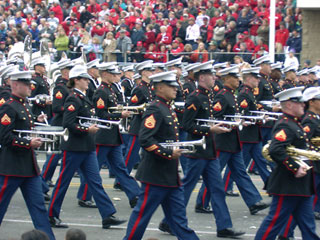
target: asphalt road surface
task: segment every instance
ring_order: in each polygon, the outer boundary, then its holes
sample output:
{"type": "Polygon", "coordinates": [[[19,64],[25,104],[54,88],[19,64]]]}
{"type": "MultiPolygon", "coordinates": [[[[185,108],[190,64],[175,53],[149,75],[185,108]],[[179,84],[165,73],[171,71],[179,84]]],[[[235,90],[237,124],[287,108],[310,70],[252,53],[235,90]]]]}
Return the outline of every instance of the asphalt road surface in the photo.
{"type": "MultiPolygon", "coordinates": [[[[104,239],[121,240],[125,234],[127,223],[107,230],[102,229],[101,219],[97,209],[91,209],[79,207],[77,201],[76,196],[79,185],[79,178],[73,178],[63,203],[60,218],[65,222],[69,224],[69,227],[82,229],[87,235],[87,240],[99,240],[104,239]]],[[[0,228],[0,240],[8,240],[19,239],[22,233],[33,228],[32,222],[20,191],[17,191],[13,198],[0,228]]],[[[235,228],[246,232],[242,239],[254,239],[255,234],[265,216],[268,212],[268,209],[264,210],[253,216],[250,215],[249,211],[241,197],[227,197],[227,202],[232,219],[235,228]]],[[[216,237],[216,231],[215,222],[213,214],[203,214],[195,213],[194,209],[197,193],[201,185],[200,180],[192,195],[187,208],[187,215],[190,227],[195,230],[201,240],[221,239],[216,237]]],[[[117,210],[116,216],[122,219],[129,219],[132,209],[130,208],[128,200],[124,192],[113,189],[113,179],[108,178],[108,170],[103,169],[101,173],[105,190],[113,202],[117,210]]],[[[158,225],[163,216],[162,208],[158,208],[152,218],[144,235],[144,240],[149,238],[163,240],[171,240],[176,238],[167,234],[163,233],[158,230],[158,225]]],[[[263,184],[259,176],[251,175],[252,180],[263,196],[264,201],[270,202],[271,198],[267,196],[262,189],[263,184]]],[[[53,230],[57,240],[63,240],[67,229],[58,229],[54,228],[53,230]]],[[[43,162],[43,156],[39,155],[39,164],[42,168],[43,162]]],[[[297,239],[301,239],[300,231],[297,229],[295,233],[297,239]]],[[[53,181],[57,179],[58,170],[57,168],[53,181]]],[[[319,234],[319,226],[320,220],[317,223],[317,229],[319,234]]]]}

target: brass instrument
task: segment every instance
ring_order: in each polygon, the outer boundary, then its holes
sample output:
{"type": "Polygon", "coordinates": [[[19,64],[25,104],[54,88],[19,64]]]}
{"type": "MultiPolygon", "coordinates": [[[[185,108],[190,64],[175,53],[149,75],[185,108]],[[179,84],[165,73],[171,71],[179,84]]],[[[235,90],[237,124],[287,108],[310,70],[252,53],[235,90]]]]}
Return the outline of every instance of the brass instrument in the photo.
{"type": "Polygon", "coordinates": [[[279,101],[273,100],[267,101],[269,100],[263,100],[265,101],[260,101],[258,102],[269,107],[280,106],[280,102],[279,101]]]}
{"type": "Polygon", "coordinates": [[[315,137],[311,139],[310,138],[310,142],[315,146],[320,147],[320,137],[315,137]]]}
{"type": "Polygon", "coordinates": [[[196,151],[195,146],[202,146],[202,147],[205,151],[206,147],[206,141],[204,135],[203,138],[199,140],[191,141],[176,142],[172,142],[160,143],[161,146],[166,148],[175,150],[176,149],[182,149],[182,153],[195,153],[196,151]]]}
{"type": "Polygon", "coordinates": [[[44,142],[43,151],[47,152],[48,153],[52,153],[52,151],[59,151],[59,147],[55,147],[56,142],[58,142],[61,140],[61,136],[66,142],[68,140],[69,136],[69,132],[67,128],[64,129],[60,127],[55,127],[48,126],[44,127],[37,127],[31,130],[13,130],[13,132],[17,133],[19,138],[24,138],[28,140],[32,140],[34,138],[40,138],[41,141],[44,142]]]}
{"type": "Polygon", "coordinates": [[[255,124],[259,122],[260,121],[264,124],[268,121],[273,121],[277,120],[277,118],[268,116],[268,115],[250,116],[239,115],[235,114],[237,115],[224,115],[224,118],[232,118],[236,121],[240,121],[242,119],[248,120],[244,122],[249,125],[251,121],[251,124],[255,124]]]}
{"type": "Polygon", "coordinates": [[[240,131],[243,129],[243,125],[245,121],[244,120],[236,121],[217,120],[210,119],[197,119],[195,120],[199,123],[202,122],[207,123],[204,125],[219,124],[223,124],[221,125],[227,128],[230,129],[237,127],[240,131]]]}
{"type": "Polygon", "coordinates": [[[109,112],[114,113],[122,113],[124,111],[130,111],[134,113],[132,114],[140,114],[140,112],[144,112],[146,110],[147,104],[145,103],[137,106],[127,106],[119,105],[115,107],[110,107],[108,108],[109,112]]]}
{"type": "Polygon", "coordinates": [[[50,96],[46,94],[40,94],[36,95],[36,96],[32,98],[28,98],[28,101],[35,101],[36,103],[40,103],[42,101],[52,101],[52,96],[50,96]]]}
{"type": "Polygon", "coordinates": [[[79,124],[84,127],[89,127],[92,125],[96,124],[98,128],[107,129],[111,129],[113,125],[119,126],[119,125],[121,121],[122,120],[116,121],[105,120],[94,117],[88,118],[90,117],[83,117],[79,116],[77,117],[79,120],[79,124]]]}
{"type": "Polygon", "coordinates": [[[27,68],[28,69],[30,69],[32,58],[32,40],[30,35],[26,35],[24,42],[23,58],[24,64],[27,68]]]}
{"type": "Polygon", "coordinates": [[[279,117],[283,115],[283,113],[274,112],[260,111],[249,111],[252,113],[261,115],[266,116],[266,115],[269,116],[279,117]]]}
{"type": "MultiPolygon", "coordinates": [[[[290,146],[287,147],[287,151],[288,155],[292,157],[300,166],[303,166],[307,167],[307,171],[308,170],[312,168],[312,166],[310,166],[303,161],[307,160],[316,161],[320,161],[320,153],[315,151],[311,150],[300,149],[290,145],[290,146]]],[[[273,161],[269,154],[270,141],[267,144],[263,146],[262,150],[262,154],[265,159],[269,161],[273,161]]]]}

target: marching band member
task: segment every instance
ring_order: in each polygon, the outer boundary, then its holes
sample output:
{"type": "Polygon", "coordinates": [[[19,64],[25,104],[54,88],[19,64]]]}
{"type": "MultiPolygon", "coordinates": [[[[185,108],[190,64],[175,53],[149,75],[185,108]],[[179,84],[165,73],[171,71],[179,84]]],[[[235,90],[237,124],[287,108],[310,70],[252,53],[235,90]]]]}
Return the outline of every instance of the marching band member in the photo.
{"type": "Polygon", "coordinates": [[[313,86],[309,83],[308,74],[309,76],[309,71],[306,67],[305,69],[303,69],[298,72],[297,71],[298,81],[298,86],[310,87],[313,86]]]}
{"type": "Polygon", "coordinates": [[[136,84],[133,78],[134,74],[134,65],[132,64],[128,65],[130,66],[125,66],[123,69],[124,75],[121,81],[121,86],[123,90],[124,94],[126,98],[126,100],[131,97],[131,93],[133,89],[136,85],[136,84]]]}
{"type": "MultiPolygon", "coordinates": [[[[31,97],[34,97],[40,94],[44,94],[45,95],[50,96],[50,90],[49,92],[50,87],[45,75],[46,73],[45,63],[42,57],[38,57],[31,60],[31,66],[33,66],[35,72],[32,78],[32,82],[31,87],[32,90],[31,97]]],[[[52,100],[46,99],[48,100],[32,101],[32,110],[33,114],[38,115],[39,115],[43,112],[47,115],[47,119],[50,120],[52,116],[52,100]]]]}
{"type": "Polygon", "coordinates": [[[179,156],[181,156],[181,149],[171,149],[165,148],[159,144],[168,141],[177,142],[179,137],[177,121],[177,117],[171,105],[171,101],[176,98],[178,84],[176,81],[176,75],[174,70],[169,72],[159,73],[150,77],[153,82],[156,94],[156,99],[147,109],[143,116],[139,136],[140,141],[144,151],[141,162],[136,173],[136,179],[142,182],[142,190],[137,205],[133,210],[128,225],[126,233],[125,240],[138,240],[142,239],[145,230],[153,214],[160,203],[171,227],[178,239],[189,239],[187,240],[199,239],[193,230],[190,229],[187,224],[186,209],[184,202],[183,192],[178,172],[179,156]]]}
{"type": "Polygon", "coordinates": [[[255,237],[256,240],[267,239],[275,239],[278,234],[288,221],[291,214],[301,230],[303,239],[320,239],[317,235],[315,229],[316,228],[312,206],[312,199],[311,197],[314,193],[314,186],[313,171],[308,169],[307,164],[303,165],[297,163],[287,152],[286,148],[290,145],[302,149],[306,149],[307,145],[306,134],[300,122],[300,118],[304,113],[304,105],[301,101],[303,87],[295,87],[283,91],[275,95],[281,103],[283,114],[276,123],[272,132],[272,139],[269,148],[269,155],[276,164],[275,168],[271,174],[267,184],[267,192],[272,195],[272,201],[269,212],[263,221],[255,237]]]}
{"type": "Polygon", "coordinates": [[[98,163],[95,150],[94,135],[98,130],[95,124],[88,127],[80,126],[78,117],[91,117],[93,107],[90,101],[85,94],[89,84],[90,75],[87,74],[86,68],[80,65],[77,65],[70,70],[69,80],[69,84],[73,89],[67,98],[64,105],[63,124],[69,131],[69,137],[68,141],[62,141],[63,158],[61,165],[60,173],[53,191],[49,208],[49,218],[52,227],[63,228],[69,227],[59,219],[60,212],[63,200],[69,185],[76,170],[80,170],[87,183],[96,203],[102,218],[102,227],[106,229],[113,225],[118,225],[126,222],[117,218],[114,215],[116,211],[113,204],[104,190],[102,185],[102,181],[99,172],[98,163]]]}
{"type": "Polygon", "coordinates": [[[270,65],[271,67],[270,81],[273,91],[274,94],[276,94],[281,91],[282,91],[282,73],[281,71],[283,63],[281,62],[277,62],[270,65]],[[280,87],[280,83],[281,81],[281,85],[280,87]]]}
{"type": "MultiPolygon", "coordinates": [[[[140,63],[136,65],[136,71],[138,71],[141,76],[141,81],[136,88],[134,88],[132,92],[132,96],[129,102],[129,106],[137,106],[146,103],[152,102],[154,98],[154,92],[153,92],[149,77],[153,73],[154,69],[152,65],[152,61],[148,60],[140,63]]],[[[135,164],[140,162],[140,158],[139,153],[140,147],[139,140],[138,136],[141,123],[141,114],[137,114],[132,117],[130,124],[128,145],[125,156],[125,163],[128,170],[129,174],[135,164]]]]}
{"type": "MultiPolygon", "coordinates": [[[[262,198],[246,171],[242,155],[240,142],[239,139],[239,130],[237,128],[231,130],[231,132],[220,134],[215,136],[216,146],[217,150],[220,152],[219,157],[221,171],[227,164],[231,171],[231,178],[235,181],[243,199],[249,208],[250,214],[254,215],[258,212],[268,207],[269,205],[261,201],[262,198]]],[[[223,119],[225,115],[233,115],[240,112],[236,97],[235,91],[239,86],[239,69],[238,65],[220,70],[221,75],[224,82],[224,88],[215,96],[213,104],[213,117],[219,119],[223,119]]],[[[227,174],[226,173],[224,179],[226,186],[228,183],[227,174]]]]}
{"type": "Polygon", "coordinates": [[[282,69],[282,71],[285,75],[284,83],[282,87],[283,90],[291,88],[296,87],[297,83],[296,69],[295,67],[290,65],[282,69]]]}
{"type": "Polygon", "coordinates": [[[7,65],[9,66],[5,66],[1,67],[0,72],[1,83],[2,83],[0,87],[0,107],[10,98],[11,94],[10,80],[10,76],[9,73],[10,73],[17,67],[13,65],[7,65]]]}
{"type": "Polygon", "coordinates": [[[184,94],[187,96],[197,89],[197,85],[198,85],[195,79],[194,74],[193,68],[194,68],[200,64],[201,63],[194,63],[192,64],[187,64],[189,65],[185,67],[185,71],[187,71],[188,75],[184,78],[184,82],[183,86],[184,94]]]}
{"type": "MultiPolygon", "coordinates": [[[[226,204],[225,197],[221,175],[219,160],[216,159],[216,154],[215,143],[213,140],[213,134],[215,133],[219,134],[231,131],[218,125],[208,126],[201,126],[196,123],[196,119],[208,119],[213,116],[213,108],[211,94],[212,94],[211,90],[214,84],[214,81],[212,72],[213,68],[212,66],[213,60],[199,65],[194,69],[196,78],[199,85],[196,91],[195,91],[189,95],[186,101],[185,110],[182,123],[184,128],[188,133],[187,140],[197,140],[205,136],[207,146],[205,150],[195,145],[196,153],[186,154],[188,158],[188,166],[185,177],[183,178],[184,200],[186,206],[195,187],[201,175],[208,190],[214,197],[211,198],[211,203],[216,221],[217,231],[217,237],[229,237],[234,238],[243,235],[244,232],[234,230],[232,227],[232,223],[228,208],[226,204]]],[[[176,233],[175,232],[166,218],[166,221],[161,222],[159,226],[159,230],[176,233]]]]}
{"type": "MultiPolygon", "coordinates": [[[[252,158],[255,161],[258,171],[264,183],[266,183],[270,173],[267,168],[267,163],[266,159],[262,155],[262,138],[260,129],[259,125],[255,124],[254,125],[244,126],[241,132],[239,132],[240,136],[240,140],[242,145],[242,153],[245,166],[247,168],[252,158]]],[[[237,100],[239,107],[239,111],[242,115],[249,116],[253,114],[249,111],[257,111],[257,102],[255,97],[253,93],[255,88],[258,87],[260,75],[259,76],[260,67],[256,67],[254,68],[250,68],[242,69],[243,81],[243,86],[240,91],[238,95],[237,100]]],[[[231,177],[227,188],[227,192],[232,191],[232,180],[231,177]]]]}
{"type": "Polygon", "coordinates": [[[87,95],[90,101],[92,101],[93,96],[96,90],[99,86],[100,85],[99,78],[99,71],[97,67],[97,66],[99,63],[99,59],[96,59],[91,61],[86,64],[88,73],[91,77],[88,90],[86,91],[86,95],[87,95]]]}
{"type": "Polygon", "coordinates": [[[215,80],[215,84],[213,88],[213,92],[215,96],[222,88],[223,90],[223,83],[221,78],[220,71],[221,70],[227,67],[228,66],[228,62],[223,62],[225,63],[218,63],[213,65],[214,69],[216,72],[215,78],[216,78],[215,80]]]}
{"type": "MultiPolygon", "coordinates": [[[[96,134],[96,151],[100,170],[103,163],[108,162],[109,169],[117,178],[123,190],[126,194],[129,200],[129,203],[132,208],[136,205],[138,195],[140,190],[138,184],[129,174],[124,163],[121,146],[122,140],[119,129],[120,126],[112,125],[110,129],[100,129],[96,134]]],[[[101,119],[114,121],[129,117],[132,113],[128,111],[124,111],[121,113],[109,113],[109,107],[116,107],[118,103],[116,95],[112,87],[113,83],[119,80],[120,76],[120,72],[114,62],[110,62],[108,63],[103,63],[98,66],[101,78],[101,84],[94,95],[93,100],[95,108],[96,116],[101,119]]],[[[88,186],[83,184],[82,184],[78,193],[78,198],[81,201],[91,199],[91,194],[87,190],[88,186]]]]}
{"type": "MultiPolygon", "coordinates": [[[[33,222],[35,228],[44,232],[48,235],[51,240],[55,239],[54,235],[51,229],[42,193],[41,179],[34,149],[40,147],[42,143],[41,138],[36,137],[29,140],[14,133],[13,130],[30,130],[34,125],[34,121],[31,108],[26,101],[26,97],[31,96],[31,78],[32,76],[30,71],[22,71],[16,70],[10,74],[12,94],[10,98],[0,109],[0,142],[1,146],[0,165],[0,225],[2,221],[12,197],[18,188],[20,188],[33,222]]],[[[36,119],[42,122],[45,115],[41,115],[36,119]]]]}
{"type": "MultiPolygon", "coordinates": [[[[55,83],[55,87],[53,90],[52,113],[53,111],[54,116],[51,123],[52,126],[62,126],[62,121],[64,109],[64,103],[70,91],[67,85],[69,78],[69,72],[73,65],[70,59],[63,59],[57,63],[62,75],[57,79],[55,83]]],[[[47,156],[45,164],[43,166],[41,174],[45,182],[50,186],[55,186],[51,182],[51,180],[59,160],[62,158],[62,153],[58,154],[52,154],[47,156]]],[[[46,193],[50,190],[45,185],[43,190],[44,192],[45,198],[48,202],[50,200],[50,196],[46,193]]]]}

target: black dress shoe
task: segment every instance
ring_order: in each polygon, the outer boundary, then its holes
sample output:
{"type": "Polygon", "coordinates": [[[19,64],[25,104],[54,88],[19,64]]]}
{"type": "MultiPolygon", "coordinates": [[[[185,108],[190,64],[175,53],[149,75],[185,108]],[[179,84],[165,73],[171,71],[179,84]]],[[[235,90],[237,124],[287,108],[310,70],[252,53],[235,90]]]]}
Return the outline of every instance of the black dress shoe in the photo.
{"type": "Polygon", "coordinates": [[[258,171],[256,170],[249,170],[248,173],[251,174],[256,175],[260,175],[258,171]]]}
{"type": "Polygon", "coordinates": [[[206,208],[200,205],[196,205],[195,208],[195,212],[198,213],[202,213],[209,214],[213,212],[208,205],[208,207],[206,207],[206,208]]]}
{"type": "Polygon", "coordinates": [[[49,220],[51,227],[56,228],[68,228],[68,225],[62,222],[59,218],[53,217],[49,217],[49,220]]]}
{"type": "Polygon", "coordinates": [[[133,208],[136,206],[138,199],[137,195],[136,197],[135,197],[129,201],[130,207],[133,208]]]}
{"type": "Polygon", "coordinates": [[[249,207],[250,213],[252,215],[253,215],[264,209],[268,208],[271,205],[266,203],[265,203],[261,201],[249,207]]]}
{"type": "Polygon", "coordinates": [[[320,212],[314,212],[314,215],[316,220],[320,220],[320,212]]]}
{"type": "Polygon", "coordinates": [[[103,219],[102,223],[102,227],[103,229],[107,229],[111,227],[109,226],[114,226],[119,225],[126,222],[126,220],[122,220],[117,218],[118,217],[112,216],[109,217],[105,219],[103,219]]]}
{"type": "Polygon", "coordinates": [[[232,238],[236,239],[240,236],[245,234],[245,232],[241,231],[237,231],[232,228],[228,228],[218,231],[217,232],[217,237],[228,238],[232,238]]]}
{"type": "Polygon", "coordinates": [[[51,198],[49,194],[45,193],[43,193],[44,198],[45,202],[49,202],[51,198]]]}
{"type": "Polygon", "coordinates": [[[159,226],[158,227],[159,230],[163,232],[168,233],[171,235],[174,235],[170,228],[168,224],[163,222],[160,222],[159,226]]]}
{"type": "Polygon", "coordinates": [[[47,187],[54,187],[55,186],[51,180],[49,180],[45,183],[49,186],[47,187]]]}
{"type": "Polygon", "coordinates": [[[289,237],[285,237],[280,235],[281,236],[278,236],[277,240],[293,240],[294,238],[289,237]]]}
{"type": "Polygon", "coordinates": [[[239,193],[233,192],[233,190],[228,190],[230,191],[226,191],[226,196],[233,197],[239,197],[240,196],[239,193]]]}
{"type": "Polygon", "coordinates": [[[115,183],[113,187],[113,188],[117,190],[121,190],[122,191],[123,190],[121,185],[119,184],[121,183],[115,183]]]}
{"type": "Polygon", "coordinates": [[[80,207],[89,208],[97,208],[96,204],[92,201],[78,200],[78,204],[80,207]]]}

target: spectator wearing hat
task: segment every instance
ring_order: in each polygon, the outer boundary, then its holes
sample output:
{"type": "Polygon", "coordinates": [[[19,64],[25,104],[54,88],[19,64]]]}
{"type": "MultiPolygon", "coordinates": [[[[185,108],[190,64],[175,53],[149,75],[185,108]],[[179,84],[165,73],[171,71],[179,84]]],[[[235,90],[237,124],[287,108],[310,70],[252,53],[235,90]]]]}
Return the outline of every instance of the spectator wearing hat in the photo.
{"type": "Polygon", "coordinates": [[[66,35],[65,30],[62,28],[61,27],[58,31],[58,35],[56,37],[54,44],[57,50],[57,55],[56,60],[60,60],[62,53],[63,52],[68,50],[69,39],[66,35]]]}
{"type": "Polygon", "coordinates": [[[122,22],[118,28],[117,32],[115,36],[115,39],[118,39],[120,35],[120,30],[126,30],[126,36],[130,37],[130,32],[128,30],[128,26],[125,24],[123,23],[122,22]]]}
{"type": "Polygon", "coordinates": [[[196,24],[200,27],[204,24],[204,20],[205,18],[208,22],[210,18],[210,17],[206,15],[206,8],[205,6],[201,6],[200,9],[200,13],[197,15],[196,20],[196,24]]]}
{"type": "Polygon", "coordinates": [[[213,27],[210,25],[209,24],[208,18],[203,18],[203,24],[200,28],[200,35],[202,38],[204,43],[206,43],[210,42],[213,36],[213,27]]]}
{"type": "Polygon", "coordinates": [[[118,59],[117,58],[116,54],[112,53],[116,50],[117,44],[117,42],[115,38],[114,37],[112,32],[108,32],[106,35],[106,37],[103,41],[102,43],[102,47],[104,51],[103,58],[103,62],[114,62],[118,59]]]}
{"type": "Polygon", "coordinates": [[[131,52],[131,57],[133,62],[138,63],[144,61],[144,55],[146,51],[147,50],[143,47],[143,43],[140,41],[138,41],[136,47],[134,47],[132,53],[131,52]]]}
{"type": "Polygon", "coordinates": [[[182,55],[179,53],[183,52],[184,48],[184,46],[185,45],[181,44],[180,43],[177,39],[173,41],[169,52],[169,60],[172,60],[180,57],[182,55]]]}
{"type": "Polygon", "coordinates": [[[144,31],[142,27],[142,24],[141,20],[137,20],[135,24],[135,27],[132,29],[131,34],[131,40],[133,45],[136,45],[138,41],[143,41],[144,39],[144,31]]]}
{"type": "Polygon", "coordinates": [[[198,45],[198,47],[193,53],[190,58],[192,62],[199,62],[203,63],[208,61],[209,60],[209,56],[208,52],[205,48],[205,44],[202,42],[201,41],[198,45]]]}
{"type": "Polygon", "coordinates": [[[302,44],[301,36],[300,35],[296,29],[295,28],[292,32],[292,33],[291,37],[289,37],[286,44],[289,48],[289,52],[290,50],[294,50],[296,54],[301,52],[302,44]]]}
{"type": "Polygon", "coordinates": [[[209,56],[209,59],[215,60],[216,63],[219,63],[220,61],[221,56],[220,51],[218,48],[218,44],[213,39],[209,44],[208,52],[209,56]]]}

